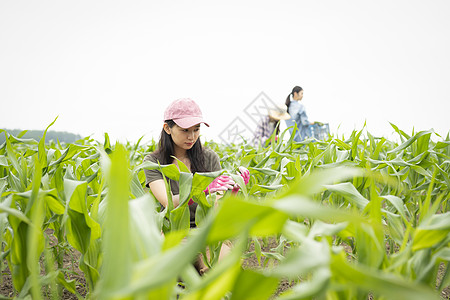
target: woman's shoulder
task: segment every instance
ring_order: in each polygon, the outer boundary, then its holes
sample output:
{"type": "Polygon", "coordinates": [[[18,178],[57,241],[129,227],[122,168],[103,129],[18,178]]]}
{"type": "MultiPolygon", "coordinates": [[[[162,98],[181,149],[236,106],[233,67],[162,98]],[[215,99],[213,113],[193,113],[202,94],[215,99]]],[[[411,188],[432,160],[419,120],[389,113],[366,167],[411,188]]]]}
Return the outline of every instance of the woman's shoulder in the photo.
{"type": "Polygon", "coordinates": [[[302,106],[303,104],[298,101],[292,101],[290,105],[290,107],[294,107],[297,108],[302,106]]]}
{"type": "Polygon", "coordinates": [[[205,167],[208,172],[218,171],[221,170],[220,159],[219,155],[211,149],[204,147],[203,150],[204,161],[205,167]]]}
{"type": "Polygon", "coordinates": [[[203,147],[203,153],[206,159],[207,158],[213,158],[218,157],[218,154],[211,149],[206,147],[203,147]]]}
{"type": "Polygon", "coordinates": [[[156,152],[151,152],[144,156],[144,161],[146,161],[157,162],[158,158],[157,160],[157,156],[156,152]]]}
{"type": "Polygon", "coordinates": [[[294,114],[301,113],[304,109],[304,105],[298,101],[292,101],[290,106],[289,108],[289,112],[290,114],[294,114]]]}

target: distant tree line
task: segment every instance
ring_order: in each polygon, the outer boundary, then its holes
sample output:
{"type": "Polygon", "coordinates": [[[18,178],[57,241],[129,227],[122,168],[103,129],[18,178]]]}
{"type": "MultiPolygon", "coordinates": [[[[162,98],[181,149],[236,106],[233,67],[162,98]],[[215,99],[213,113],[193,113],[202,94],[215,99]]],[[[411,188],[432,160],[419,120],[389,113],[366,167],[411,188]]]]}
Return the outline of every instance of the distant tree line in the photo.
{"type": "MultiPolygon", "coordinates": [[[[81,135],[68,132],[64,131],[47,131],[46,138],[46,142],[53,140],[55,143],[58,139],[59,142],[68,143],[73,143],[83,138],[81,135]]],[[[39,142],[42,137],[44,132],[43,130],[29,130],[20,138],[27,139],[34,139],[39,142]]],[[[24,130],[16,129],[3,129],[10,135],[17,137],[24,130]]],[[[0,136],[0,144],[5,143],[5,133],[1,131],[0,136]]]]}

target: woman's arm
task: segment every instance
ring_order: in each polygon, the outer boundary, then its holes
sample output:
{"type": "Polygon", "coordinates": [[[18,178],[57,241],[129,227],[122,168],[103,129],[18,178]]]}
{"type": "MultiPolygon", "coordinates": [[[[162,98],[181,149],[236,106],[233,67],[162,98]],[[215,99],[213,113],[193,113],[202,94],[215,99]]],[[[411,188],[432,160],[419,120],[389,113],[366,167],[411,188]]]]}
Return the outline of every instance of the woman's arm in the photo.
{"type": "Polygon", "coordinates": [[[301,102],[300,104],[300,108],[297,114],[298,114],[298,120],[297,122],[303,126],[306,126],[311,125],[308,118],[305,107],[301,102]]]}
{"type": "MultiPolygon", "coordinates": [[[[163,179],[159,179],[151,182],[148,184],[151,191],[155,197],[164,207],[168,207],[168,201],[167,192],[164,180],[163,179]]],[[[179,195],[172,195],[172,199],[174,207],[177,207],[179,204],[179,195]]]]}

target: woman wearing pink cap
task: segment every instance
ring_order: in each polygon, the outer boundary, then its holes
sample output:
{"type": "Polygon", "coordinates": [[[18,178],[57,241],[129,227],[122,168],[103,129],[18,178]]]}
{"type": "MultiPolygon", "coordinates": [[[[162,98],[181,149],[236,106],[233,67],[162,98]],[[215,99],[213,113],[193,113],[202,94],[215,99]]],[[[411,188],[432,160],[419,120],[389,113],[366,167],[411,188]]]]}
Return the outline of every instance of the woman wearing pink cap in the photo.
{"type": "MultiPolygon", "coordinates": [[[[202,113],[198,105],[193,100],[186,98],[176,100],[169,105],[164,114],[164,122],[157,150],[144,158],[144,161],[151,161],[162,165],[173,164],[177,165],[177,159],[184,163],[192,173],[220,171],[221,167],[218,155],[210,149],[203,148],[199,139],[200,127],[202,123],[209,127],[209,126],[203,119],[202,113]]],[[[168,203],[167,191],[163,177],[159,170],[144,170],[146,177],[146,184],[150,189],[153,194],[163,207],[167,207],[168,203]]],[[[232,178],[226,175],[221,175],[212,182],[205,191],[205,193],[210,193],[238,188],[232,178]]],[[[172,194],[172,200],[175,207],[179,205],[179,182],[169,179],[169,182],[172,194]]],[[[195,218],[195,212],[197,208],[197,204],[191,200],[189,203],[190,217],[190,228],[196,227],[195,218]]],[[[247,169],[240,171],[243,172],[244,180],[247,184],[249,175],[247,169]]],[[[205,268],[201,264],[198,268],[200,273],[205,268]]]]}
{"type": "MultiPolygon", "coordinates": [[[[173,164],[177,164],[175,157],[186,165],[192,173],[201,172],[211,172],[221,170],[219,158],[217,154],[209,149],[203,148],[199,139],[200,131],[200,126],[202,123],[209,127],[209,125],[203,120],[202,113],[198,105],[192,99],[184,98],[173,101],[167,108],[164,114],[164,122],[157,150],[144,158],[144,161],[151,161],[162,165],[173,164]]],[[[146,183],[157,200],[165,207],[168,205],[168,201],[165,184],[160,170],[144,170],[146,177],[146,183]]],[[[171,188],[173,203],[175,207],[179,205],[179,182],[169,179],[169,183],[171,188]]],[[[195,212],[198,204],[190,202],[190,226],[195,228],[195,212]]],[[[234,181],[229,177],[228,185],[234,185],[234,181]]]]}

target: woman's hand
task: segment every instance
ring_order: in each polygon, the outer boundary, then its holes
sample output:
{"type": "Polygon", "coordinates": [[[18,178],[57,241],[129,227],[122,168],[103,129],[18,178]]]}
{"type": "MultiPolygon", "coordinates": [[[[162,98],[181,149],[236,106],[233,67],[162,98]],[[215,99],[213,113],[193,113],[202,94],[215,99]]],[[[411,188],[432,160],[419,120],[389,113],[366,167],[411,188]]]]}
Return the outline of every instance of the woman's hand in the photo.
{"type": "MultiPolygon", "coordinates": [[[[250,173],[248,169],[242,166],[240,166],[238,175],[241,175],[242,179],[243,178],[245,185],[247,185],[249,181],[250,177],[250,173]]],[[[233,188],[232,193],[235,194],[239,191],[240,187],[238,184],[235,184],[233,188]]]]}
{"type": "Polygon", "coordinates": [[[214,179],[214,181],[210,183],[208,187],[204,190],[205,194],[213,193],[216,192],[221,191],[225,191],[229,189],[233,189],[234,185],[236,184],[232,178],[230,176],[226,175],[222,175],[214,179]]]}

